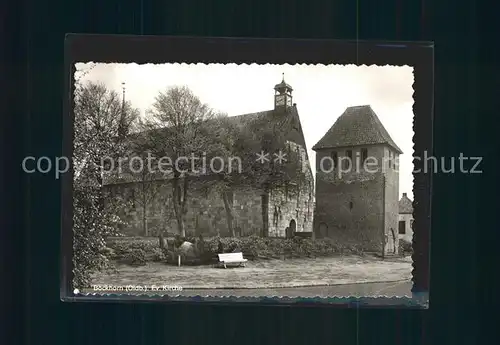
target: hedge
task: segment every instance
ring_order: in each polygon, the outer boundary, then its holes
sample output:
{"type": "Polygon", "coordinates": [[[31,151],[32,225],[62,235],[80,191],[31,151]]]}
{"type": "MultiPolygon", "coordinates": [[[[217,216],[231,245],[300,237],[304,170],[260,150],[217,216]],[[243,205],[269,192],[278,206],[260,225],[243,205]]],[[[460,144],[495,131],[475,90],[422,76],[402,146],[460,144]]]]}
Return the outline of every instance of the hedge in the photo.
{"type": "MultiPolygon", "coordinates": [[[[236,238],[225,238],[215,237],[204,239],[202,249],[196,251],[196,258],[190,263],[195,264],[208,264],[217,262],[217,255],[219,251],[219,241],[225,252],[241,251],[247,260],[269,259],[319,257],[354,254],[362,255],[364,250],[358,245],[345,245],[337,243],[330,239],[319,239],[315,240],[296,237],[292,239],[274,238],[264,238],[255,236],[236,238]]],[[[107,254],[112,259],[132,265],[139,265],[157,261],[172,263],[176,263],[176,251],[174,247],[174,239],[168,239],[165,250],[160,250],[158,238],[122,238],[107,240],[109,249],[107,254]]],[[[180,241],[186,240],[194,243],[194,238],[185,238],[180,241]]],[[[186,265],[190,261],[183,260],[186,265]]]]}

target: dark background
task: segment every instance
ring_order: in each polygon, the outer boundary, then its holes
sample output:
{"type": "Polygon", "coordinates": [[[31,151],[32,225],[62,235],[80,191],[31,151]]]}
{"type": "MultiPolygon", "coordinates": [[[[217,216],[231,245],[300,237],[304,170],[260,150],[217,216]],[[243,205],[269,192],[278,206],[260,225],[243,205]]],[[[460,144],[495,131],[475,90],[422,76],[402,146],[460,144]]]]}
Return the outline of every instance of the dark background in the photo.
{"type": "Polygon", "coordinates": [[[493,340],[494,321],[480,313],[486,306],[494,313],[499,304],[494,285],[498,268],[494,265],[499,227],[495,220],[498,208],[496,172],[490,164],[497,150],[498,107],[487,99],[498,99],[497,64],[498,56],[495,9],[481,8],[477,1],[347,0],[262,3],[254,1],[187,1],[155,3],[109,0],[49,1],[33,0],[8,3],[0,11],[0,24],[5,38],[0,53],[2,57],[2,135],[1,194],[4,204],[1,208],[2,300],[1,344],[175,344],[179,343],[288,344],[298,343],[319,344],[481,344],[493,340]],[[51,176],[39,174],[24,175],[19,164],[25,155],[59,157],[62,151],[63,59],[64,36],[67,32],[166,35],[235,36],[396,40],[435,40],[435,156],[484,156],[481,175],[435,175],[434,182],[431,275],[431,309],[426,311],[390,310],[353,310],[250,306],[232,307],[197,305],[156,305],[68,304],[59,301],[60,183],[51,176]],[[481,281],[488,281],[490,288],[479,290],[481,281]]]}

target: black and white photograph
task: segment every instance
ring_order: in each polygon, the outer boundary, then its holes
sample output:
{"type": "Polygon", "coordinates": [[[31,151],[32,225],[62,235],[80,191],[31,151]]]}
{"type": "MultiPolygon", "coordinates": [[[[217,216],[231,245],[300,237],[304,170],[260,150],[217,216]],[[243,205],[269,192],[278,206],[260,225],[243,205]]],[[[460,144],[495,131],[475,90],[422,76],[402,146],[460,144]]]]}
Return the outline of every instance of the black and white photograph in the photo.
{"type": "Polygon", "coordinates": [[[77,62],[74,66],[73,84],[72,219],[72,288],[75,295],[129,295],[239,297],[412,297],[414,209],[414,68],[407,65],[181,63],[161,63],[77,62]]]}

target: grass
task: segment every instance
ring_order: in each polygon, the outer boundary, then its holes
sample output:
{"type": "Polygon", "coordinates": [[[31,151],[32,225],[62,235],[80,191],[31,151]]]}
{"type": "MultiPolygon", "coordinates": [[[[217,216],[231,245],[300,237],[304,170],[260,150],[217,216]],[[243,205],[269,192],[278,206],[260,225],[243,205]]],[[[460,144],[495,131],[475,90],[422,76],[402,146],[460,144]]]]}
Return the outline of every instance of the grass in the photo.
{"type": "Polygon", "coordinates": [[[272,288],[310,286],[395,281],[411,279],[412,263],[409,257],[397,260],[386,261],[372,257],[345,256],[343,257],[326,257],[311,259],[307,258],[284,260],[264,260],[248,261],[246,267],[230,268],[226,269],[209,266],[183,266],[179,267],[160,263],[148,262],[145,266],[135,267],[116,263],[117,272],[112,273],[100,273],[93,276],[93,284],[98,285],[162,285],[179,286],[185,289],[255,288],[272,288]]]}

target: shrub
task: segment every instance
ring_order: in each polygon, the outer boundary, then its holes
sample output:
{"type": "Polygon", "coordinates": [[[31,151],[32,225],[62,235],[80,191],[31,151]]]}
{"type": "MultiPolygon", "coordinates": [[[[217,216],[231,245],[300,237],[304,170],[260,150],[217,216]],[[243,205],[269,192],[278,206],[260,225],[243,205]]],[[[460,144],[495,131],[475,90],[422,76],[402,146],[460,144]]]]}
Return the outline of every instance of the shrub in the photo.
{"type": "Polygon", "coordinates": [[[110,235],[117,235],[117,227],[121,224],[121,220],[112,209],[114,199],[110,202],[107,210],[102,209],[99,204],[100,196],[98,189],[87,186],[84,188],[79,185],[75,185],[73,204],[74,208],[73,219],[73,285],[79,288],[89,286],[91,282],[91,273],[98,271],[104,271],[110,268],[109,255],[104,254],[102,251],[105,244],[105,238],[110,235]]]}
{"type": "Polygon", "coordinates": [[[124,258],[128,253],[137,249],[141,250],[145,252],[147,256],[153,257],[157,252],[156,250],[159,249],[159,244],[157,238],[124,238],[122,239],[116,239],[108,240],[108,247],[114,250],[114,258],[119,260],[124,258]]]}
{"type": "Polygon", "coordinates": [[[112,248],[106,247],[102,247],[100,251],[100,254],[104,255],[106,257],[111,259],[115,257],[115,252],[112,248]]]}
{"type": "Polygon", "coordinates": [[[152,256],[151,254],[152,261],[157,262],[159,262],[166,261],[167,257],[167,256],[164,251],[159,248],[155,248],[153,251],[152,256]]]}
{"type": "Polygon", "coordinates": [[[166,262],[172,264],[176,264],[177,262],[177,257],[175,252],[170,250],[165,250],[166,262]]]}
{"type": "Polygon", "coordinates": [[[412,243],[403,239],[400,239],[399,242],[399,253],[402,254],[408,254],[413,253],[412,243]]]}
{"type": "Polygon", "coordinates": [[[325,256],[337,254],[362,254],[363,252],[361,247],[354,245],[339,245],[328,239],[315,240],[304,238],[283,239],[281,238],[263,238],[256,236],[238,238],[223,238],[215,237],[205,243],[205,251],[213,253],[214,255],[218,253],[218,243],[221,242],[225,252],[231,252],[234,248],[238,248],[243,252],[244,256],[251,260],[257,258],[280,258],[281,256],[288,257],[310,257],[325,256]]]}
{"type": "Polygon", "coordinates": [[[144,250],[140,249],[133,249],[125,255],[124,260],[127,264],[135,266],[141,266],[146,265],[147,261],[146,253],[144,250]]]}
{"type": "MultiPolygon", "coordinates": [[[[183,258],[183,264],[209,264],[216,263],[219,250],[219,242],[222,243],[223,252],[231,252],[239,249],[248,260],[262,259],[298,258],[353,254],[361,255],[364,251],[359,244],[342,244],[330,239],[319,239],[314,241],[309,238],[295,237],[291,239],[275,238],[265,238],[254,236],[234,238],[228,237],[216,237],[208,238],[196,243],[195,258],[183,258]]],[[[177,245],[186,240],[193,243],[195,238],[184,238],[178,237],[174,239],[167,239],[168,247],[163,250],[159,249],[157,238],[138,238],[116,239],[108,241],[108,245],[114,252],[114,258],[129,264],[145,263],[146,261],[161,262],[166,262],[177,265],[177,245]]]]}

